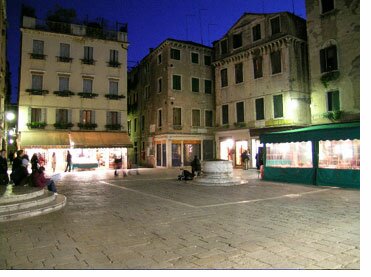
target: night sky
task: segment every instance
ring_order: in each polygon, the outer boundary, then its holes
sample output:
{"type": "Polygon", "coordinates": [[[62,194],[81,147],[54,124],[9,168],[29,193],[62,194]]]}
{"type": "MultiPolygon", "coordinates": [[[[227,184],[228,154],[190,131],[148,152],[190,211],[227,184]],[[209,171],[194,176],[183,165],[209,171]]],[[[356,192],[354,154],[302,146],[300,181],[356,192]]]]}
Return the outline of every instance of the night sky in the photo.
{"type": "Polygon", "coordinates": [[[220,39],[245,12],[258,13],[266,13],[286,11],[292,12],[301,17],[305,18],[305,0],[144,0],[58,0],[7,0],[8,28],[8,59],[10,63],[10,69],[12,76],[12,102],[16,101],[14,94],[18,93],[18,80],[20,25],[20,13],[22,3],[35,8],[36,16],[40,18],[45,18],[48,11],[53,9],[57,3],[64,8],[72,8],[76,11],[77,19],[82,20],[86,19],[93,20],[97,18],[103,18],[112,22],[128,23],[128,39],[130,44],[128,52],[128,67],[135,66],[142,58],[148,54],[149,48],[155,48],[164,40],[168,38],[183,40],[189,40],[211,46],[213,41],[220,39]]]}

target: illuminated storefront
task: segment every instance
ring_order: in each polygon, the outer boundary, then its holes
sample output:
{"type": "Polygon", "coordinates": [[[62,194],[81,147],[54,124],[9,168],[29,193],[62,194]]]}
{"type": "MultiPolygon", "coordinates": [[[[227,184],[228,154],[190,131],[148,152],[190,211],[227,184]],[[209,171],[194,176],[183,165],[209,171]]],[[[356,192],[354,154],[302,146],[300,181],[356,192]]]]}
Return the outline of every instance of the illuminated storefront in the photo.
{"type": "Polygon", "coordinates": [[[56,171],[64,171],[66,167],[66,161],[67,151],[70,151],[72,158],[72,169],[91,169],[95,168],[110,169],[114,168],[114,157],[122,157],[124,167],[127,167],[127,148],[132,146],[127,133],[119,132],[84,132],[42,131],[30,131],[20,133],[20,148],[24,150],[27,155],[31,158],[35,152],[41,159],[41,164],[45,166],[47,170],[51,170],[51,162],[53,153],[55,153],[56,159],[56,171]]]}
{"type": "Polygon", "coordinates": [[[264,169],[264,179],[267,180],[302,183],[329,186],[360,187],[360,137],[359,122],[355,123],[346,123],[319,125],[294,130],[271,133],[261,135],[261,142],[264,143],[265,154],[264,169]]]}

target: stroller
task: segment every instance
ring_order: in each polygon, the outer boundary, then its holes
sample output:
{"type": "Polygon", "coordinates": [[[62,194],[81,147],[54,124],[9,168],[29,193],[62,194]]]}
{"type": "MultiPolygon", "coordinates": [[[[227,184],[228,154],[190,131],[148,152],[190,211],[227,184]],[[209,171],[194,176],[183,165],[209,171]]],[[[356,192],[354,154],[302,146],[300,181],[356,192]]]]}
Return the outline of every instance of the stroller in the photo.
{"type": "Polygon", "coordinates": [[[194,176],[194,174],[193,174],[189,171],[184,169],[180,169],[182,170],[182,173],[178,176],[178,180],[185,180],[185,181],[189,180],[193,180],[194,176]]]}

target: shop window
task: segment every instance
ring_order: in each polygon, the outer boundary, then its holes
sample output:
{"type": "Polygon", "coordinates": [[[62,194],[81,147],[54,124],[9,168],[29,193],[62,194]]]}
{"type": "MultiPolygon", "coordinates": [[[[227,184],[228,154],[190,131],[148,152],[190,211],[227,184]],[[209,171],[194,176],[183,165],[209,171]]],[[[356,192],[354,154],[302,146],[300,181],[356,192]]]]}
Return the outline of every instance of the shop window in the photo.
{"type": "Polygon", "coordinates": [[[320,59],[321,73],[336,70],[338,69],[337,54],[337,49],[336,45],[332,45],[328,47],[320,50],[320,59]]]}
{"type": "Polygon", "coordinates": [[[253,41],[256,41],[261,39],[261,25],[259,24],[255,26],[252,29],[253,37],[253,41]]]}
{"type": "Polygon", "coordinates": [[[281,95],[275,95],[273,96],[274,112],[274,118],[282,118],[283,116],[283,96],[281,95]]]}
{"type": "Polygon", "coordinates": [[[276,52],[272,52],[270,56],[271,58],[271,64],[272,74],[276,74],[281,72],[281,51],[274,51],[276,52]]]}
{"type": "Polygon", "coordinates": [[[327,97],[328,111],[339,111],[340,109],[339,92],[340,91],[331,91],[327,92],[327,97]]]}
{"type": "Polygon", "coordinates": [[[233,35],[233,47],[234,49],[238,48],[242,46],[242,33],[237,34],[233,35]]]}
{"type": "Polygon", "coordinates": [[[237,103],[236,104],[236,109],[237,123],[241,123],[244,122],[244,102],[239,102],[237,103]]]}
{"type": "Polygon", "coordinates": [[[228,105],[223,105],[222,108],[222,124],[225,125],[229,123],[228,105]]]}
{"type": "Polygon", "coordinates": [[[173,143],[171,147],[172,149],[172,166],[181,166],[181,144],[175,144],[173,143]]]}
{"type": "Polygon", "coordinates": [[[334,10],[334,0],[321,0],[321,9],[322,13],[324,13],[334,10]]]}
{"type": "Polygon", "coordinates": [[[235,64],[235,82],[236,84],[244,82],[243,81],[243,63],[237,63],[239,64],[235,64]]]}
{"type": "Polygon", "coordinates": [[[201,151],[201,144],[199,143],[184,143],[183,153],[184,159],[184,166],[190,166],[192,161],[194,158],[194,156],[198,156],[199,159],[201,159],[201,155],[200,157],[201,151]]]}
{"type": "Polygon", "coordinates": [[[266,166],[269,167],[307,168],[313,168],[312,155],[312,143],[309,141],[306,142],[269,143],[266,144],[266,166]]]}
{"type": "Polygon", "coordinates": [[[262,61],[262,56],[257,56],[253,58],[254,75],[254,77],[255,79],[260,78],[263,76],[262,61]]]}
{"type": "Polygon", "coordinates": [[[255,100],[256,119],[257,120],[263,120],[265,118],[264,115],[264,99],[262,98],[260,98],[255,100]]]}
{"type": "Polygon", "coordinates": [[[336,169],[347,169],[360,170],[360,140],[357,139],[353,140],[333,140],[319,141],[319,168],[336,169]]]}
{"type": "Polygon", "coordinates": [[[221,87],[225,87],[228,86],[228,80],[227,69],[225,68],[220,71],[221,77],[221,87]]]}

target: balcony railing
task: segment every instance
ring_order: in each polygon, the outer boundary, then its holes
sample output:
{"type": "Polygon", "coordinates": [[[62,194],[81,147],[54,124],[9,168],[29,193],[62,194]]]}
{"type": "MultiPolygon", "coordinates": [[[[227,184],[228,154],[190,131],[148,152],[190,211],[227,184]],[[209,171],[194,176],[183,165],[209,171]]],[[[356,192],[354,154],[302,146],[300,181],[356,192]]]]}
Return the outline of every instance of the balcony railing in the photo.
{"type": "Polygon", "coordinates": [[[26,92],[29,92],[30,95],[44,95],[49,93],[49,91],[48,90],[36,89],[26,89],[26,92]]]}
{"type": "Polygon", "coordinates": [[[57,56],[57,61],[60,62],[68,63],[72,62],[73,58],[69,57],[65,57],[57,56]]]}
{"type": "Polygon", "coordinates": [[[45,60],[46,59],[46,55],[37,53],[30,53],[30,57],[33,59],[45,60]]]}
{"type": "Polygon", "coordinates": [[[74,125],[73,123],[57,122],[54,125],[54,127],[57,129],[69,129],[73,127],[74,125]]]}
{"type": "Polygon", "coordinates": [[[75,93],[68,90],[65,90],[61,91],[54,91],[54,94],[61,97],[67,97],[75,95],[75,93]]]}
{"type": "Polygon", "coordinates": [[[78,95],[79,96],[82,98],[94,98],[98,96],[99,95],[95,93],[85,92],[79,92],[78,95]]]}
{"type": "Polygon", "coordinates": [[[116,61],[108,61],[107,63],[109,67],[112,67],[119,68],[121,65],[122,64],[116,61]]]}
{"type": "Polygon", "coordinates": [[[29,129],[44,129],[47,124],[45,123],[47,122],[30,122],[26,124],[29,129]]]}
{"type": "Polygon", "coordinates": [[[93,59],[89,59],[83,58],[82,60],[81,58],[81,63],[84,64],[91,65],[95,65],[95,62],[97,62],[93,59]]]}
{"type": "Polygon", "coordinates": [[[93,129],[97,128],[97,124],[95,123],[78,123],[78,127],[82,130],[95,130],[93,129]]]}
{"type": "Polygon", "coordinates": [[[105,94],[105,97],[110,100],[117,100],[125,98],[125,97],[124,95],[110,94],[105,94]]]}

